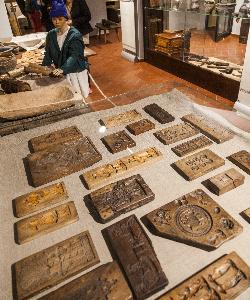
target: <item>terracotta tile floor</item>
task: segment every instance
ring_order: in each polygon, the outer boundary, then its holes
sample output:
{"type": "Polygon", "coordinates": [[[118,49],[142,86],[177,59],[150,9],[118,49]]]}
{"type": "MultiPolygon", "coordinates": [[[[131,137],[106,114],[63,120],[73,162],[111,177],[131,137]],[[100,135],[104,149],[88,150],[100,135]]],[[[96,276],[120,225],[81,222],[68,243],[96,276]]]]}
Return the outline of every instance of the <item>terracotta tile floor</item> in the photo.
{"type": "Polygon", "coordinates": [[[90,47],[98,54],[89,58],[91,73],[93,77],[107,98],[102,95],[92,83],[91,87],[93,91],[86,100],[94,111],[102,110],[117,106],[131,103],[149,96],[159,94],[170,91],[175,88],[183,92],[190,97],[190,100],[203,105],[228,110],[232,109],[233,103],[229,100],[221,97],[171,74],[144,62],[134,63],[128,61],[121,57],[122,46],[115,35],[110,34],[108,37],[108,43],[105,45],[103,39],[99,40],[95,37],[91,39],[90,47]]]}

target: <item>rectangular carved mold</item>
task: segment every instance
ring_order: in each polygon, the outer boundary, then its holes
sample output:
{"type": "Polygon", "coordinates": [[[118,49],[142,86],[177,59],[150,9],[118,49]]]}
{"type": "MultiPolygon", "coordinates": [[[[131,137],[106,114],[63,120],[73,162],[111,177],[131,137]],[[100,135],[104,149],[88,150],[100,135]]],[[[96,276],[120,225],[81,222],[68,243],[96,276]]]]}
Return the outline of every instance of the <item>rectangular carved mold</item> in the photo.
{"type": "Polygon", "coordinates": [[[184,158],[177,161],[173,164],[174,169],[175,169],[185,178],[190,181],[195,179],[206,174],[207,173],[225,164],[225,160],[220,157],[210,150],[206,149],[197,153],[184,158]]]}
{"type": "Polygon", "coordinates": [[[79,219],[77,211],[73,201],[60,205],[27,218],[21,220],[16,223],[16,227],[18,239],[18,243],[22,244],[45,234],[52,232],[75,222],[79,219]]]}
{"type": "Polygon", "coordinates": [[[19,261],[14,264],[14,274],[15,278],[17,299],[19,300],[26,299],[44,290],[54,286],[66,279],[79,273],[91,267],[99,262],[99,258],[88,231],[85,231],[50,247],[34,254],[19,261]]]}
{"type": "Polygon", "coordinates": [[[108,128],[122,125],[127,124],[127,123],[139,120],[142,116],[140,113],[135,110],[131,110],[120,114],[111,116],[109,117],[105,117],[100,120],[100,123],[108,128]]]}
{"type": "Polygon", "coordinates": [[[170,291],[159,297],[158,300],[178,300],[182,299],[189,300],[199,300],[203,299],[220,300],[233,300],[247,289],[250,285],[250,273],[248,265],[242,260],[236,252],[231,252],[230,254],[226,255],[210,264],[197,274],[186,280],[170,291]]]}
{"type": "Polygon", "coordinates": [[[152,246],[151,242],[134,214],[106,228],[105,231],[112,248],[116,255],[125,273],[137,300],[145,299],[168,284],[167,279],[162,269],[152,246]]]}
{"type": "Polygon", "coordinates": [[[233,238],[242,232],[243,227],[235,220],[220,206],[202,190],[198,189],[179,198],[147,214],[146,217],[150,225],[154,230],[156,234],[164,237],[208,250],[213,250],[217,248],[227,241],[233,238]]]}
{"type": "Polygon", "coordinates": [[[20,196],[14,199],[15,213],[17,217],[22,217],[28,215],[32,213],[40,210],[49,206],[65,200],[69,197],[68,196],[66,188],[63,182],[60,182],[34,191],[30,193],[20,196]]]}
{"type": "Polygon", "coordinates": [[[155,124],[149,120],[148,119],[145,119],[132,123],[126,126],[127,130],[134,135],[138,135],[153,129],[155,128],[155,124]]]}
{"type": "Polygon", "coordinates": [[[250,153],[245,150],[243,150],[236,153],[235,153],[228,157],[229,160],[248,174],[250,175],[250,153]]]}
{"type": "Polygon", "coordinates": [[[151,190],[140,175],[134,175],[134,176],[115,182],[105,186],[102,188],[95,191],[90,194],[91,202],[99,216],[100,220],[104,223],[122,214],[132,210],[145,204],[153,200],[155,196],[151,190]]]}
{"type": "Polygon", "coordinates": [[[131,170],[148,164],[156,161],[162,158],[161,152],[154,147],[151,147],[135,153],[128,156],[123,157],[108,164],[106,164],[86,172],[83,174],[83,178],[88,188],[91,189],[96,187],[108,181],[117,176],[125,173],[131,170]]]}
{"type": "Polygon", "coordinates": [[[240,214],[244,217],[244,219],[248,221],[249,224],[250,222],[250,208],[249,208],[245,210],[240,214]]]}
{"type": "Polygon", "coordinates": [[[222,143],[231,139],[234,137],[234,134],[230,131],[223,127],[219,124],[214,121],[214,120],[206,118],[205,117],[198,114],[191,113],[191,114],[186,115],[181,118],[183,121],[188,122],[197,128],[204,134],[210,138],[217,143],[222,143]]]}
{"type": "Polygon", "coordinates": [[[83,138],[78,140],[66,142],[65,144],[56,146],[52,149],[45,150],[30,154],[27,157],[28,164],[30,171],[32,179],[33,185],[36,187],[68,175],[81,170],[88,167],[101,160],[102,158],[101,154],[97,150],[92,142],[87,136],[83,138]]]}
{"type": "Polygon", "coordinates": [[[147,113],[156,120],[160,123],[163,124],[171,122],[175,120],[174,116],[173,116],[166,111],[155,103],[147,105],[143,108],[146,113],[147,113]]]}

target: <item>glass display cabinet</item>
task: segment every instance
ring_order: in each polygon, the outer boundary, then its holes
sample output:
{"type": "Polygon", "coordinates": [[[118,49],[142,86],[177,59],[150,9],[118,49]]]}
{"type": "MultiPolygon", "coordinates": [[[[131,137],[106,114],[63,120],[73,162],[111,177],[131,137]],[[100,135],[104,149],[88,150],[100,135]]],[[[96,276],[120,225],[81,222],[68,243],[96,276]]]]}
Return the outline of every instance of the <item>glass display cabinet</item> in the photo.
{"type": "Polygon", "coordinates": [[[228,99],[236,102],[238,94],[244,61],[250,16],[250,8],[246,11],[243,5],[239,8],[234,0],[144,0],[144,49],[145,61],[152,64],[228,99]]]}

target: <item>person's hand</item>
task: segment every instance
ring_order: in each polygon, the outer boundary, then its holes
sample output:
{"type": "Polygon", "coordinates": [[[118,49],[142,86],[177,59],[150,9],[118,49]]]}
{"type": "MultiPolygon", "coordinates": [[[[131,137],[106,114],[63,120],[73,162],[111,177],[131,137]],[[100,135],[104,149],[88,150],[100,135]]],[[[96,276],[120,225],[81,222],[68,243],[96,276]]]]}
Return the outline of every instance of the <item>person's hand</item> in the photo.
{"type": "Polygon", "coordinates": [[[62,70],[58,68],[54,70],[53,70],[52,74],[57,77],[59,77],[63,75],[63,70],[62,70]]]}

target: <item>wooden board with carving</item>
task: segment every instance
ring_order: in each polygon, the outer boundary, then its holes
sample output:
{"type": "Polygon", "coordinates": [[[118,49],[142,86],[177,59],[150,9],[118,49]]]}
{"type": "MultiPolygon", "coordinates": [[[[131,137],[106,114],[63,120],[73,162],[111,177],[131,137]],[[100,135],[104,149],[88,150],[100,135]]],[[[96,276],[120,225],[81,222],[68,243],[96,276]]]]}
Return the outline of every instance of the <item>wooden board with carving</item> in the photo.
{"type": "Polygon", "coordinates": [[[69,197],[68,196],[66,188],[63,182],[60,182],[34,191],[30,193],[20,196],[14,199],[15,215],[18,217],[22,217],[32,213],[40,210],[49,206],[65,200],[69,197]]]}
{"type": "Polygon", "coordinates": [[[110,184],[105,186],[104,187],[93,192],[90,195],[91,202],[97,213],[100,219],[103,223],[107,222],[122,214],[132,210],[145,204],[153,200],[155,196],[149,187],[145,182],[142,177],[138,174],[130,177],[110,184]]]}
{"type": "Polygon", "coordinates": [[[245,176],[243,175],[233,168],[216,175],[212,177],[207,180],[206,185],[209,190],[217,195],[221,195],[243,184],[244,182],[245,176]]]}
{"type": "Polygon", "coordinates": [[[171,148],[174,153],[179,156],[182,157],[188,154],[190,154],[196,151],[211,145],[213,142],[206,137],[204,136],[200,136],[198,137],[193,139],[178,145],[172,148],[171,148]]]}
{"type": "Polygon", "coordinates": [[[230,254],[222,256],[222,257],[206,267],[202,270],[180,284],[168,292],[159,297],[157,300],[177,300],[182,299],[189,300],[187,299],[198,300],[204,299],[219,300],[232,300],[234,299],[250,287],[250,269],[249,267],[236,252],[231,252],[230,254]]]}
{"type": "Polygon", "coordinates": [[[159,123],[164,124],[171,122],[175,120],[175,117],[173,116],[162,108],[155,103],[147,105],[143,108],[146,113],[147,113],[152,117],[159,122],[159,123]]]}
{"type": "Polygon", "coordinates": [[[138,135],[153,129],[155,128],[155,124],[154,123],[147,119],[142,119],[142,120],[132,123],[126,126],[127,130],[134,135],[138,135]]]}
{"type": "Polygon", "coordinates": [[[237,221],[232,218],[229,214],[201,189],[198,189],[179,198],[147,214],[146,217],[150,225],[156,234],[173,240],[181,242],[207,250],[213,250],[217,248],[227,241],[242,233],[243,228],[237,221]]]}
{"type": "Polygon", "coordinates": [[[250,222],[250,208],[249,208],[245,210],[240,214],[244,217],[244,219],[248,221],[249,224],[250,222]]]}
{"type": "Polygon", "coordinates": [[[102,159],[102,157],[88,136],[83,138],[78,140],[72,141],[67,142],[62,145],[58,145],[51,149],[45,150],[30,154],[27,157],[28,164],[30,171],[32,179],[33,184],[35,187],[39,186],[81,170],[85,168],[89,167],[102,159]]]}
{"type": "Polygon", "coordinates": [[[161,141],[164,145],[168,145],[182,140],[198,134],[200,132],[195,128],[187,123],[181,123],[166,128],[161,130],[154,133],[155,137],[161,141]]]}
{"type": "Polygon", "coordinates": [[[162,159],[162,155],[160,151],[154,147],[151,147],[135,153],[128,156],[123,157],[108,164],[106,164],[86,172],[82,175],[83,179],[86,184],[88,189],[91,189],[97,187],[102,184],[108,181],[113,179],[113,178],[137,168],[141,167],[150,163],[155,162],[160,159],[162,159]]]}
{"type": "Polygon", "coordinates": [[[104,144],[109,151],[114,154],[127,149],[127,148],[131,148],[135,146],[136,146],[136,144],[134,140],[123,130],[109,135],[105,136],[101,139],[104,144]]]}
{"type": "Polygon", "coordinates": [[[169,283],[164,273],[158,260],[150,240],[143,229],[135,215],[132,215],[104,229],[104,231],[107,235],[108,240],[124,271],[137,300],[145,299],[146,298],[165,287],[169,283]]]}
{"type": "Polygon", "coordinates": [[[191,124],[197,128],[204,134],[210,138],[217,143],[222,143],[231,139],[234,137],[234,134],[229,130],[223,127],[219,124],[214,121],[214,120],[206,118],[205,117],[198,114],[191,113],[191,114],[186,115],[181,118],[182,120],[191,124]]]}
{"type": "Polygon", "coordinates": [[[41,300],[53,300],[57,299],[64,300],[78,300],[82,299],[89,300],[131,300],[133,299],[131,291],[116,261],[114,261],[103,265],[84,275],[79,277],[76,279],[43,297],[39,298],[41,300]]]}
{"type": "Polygon", "coordinates": [[[70,127],[69,127],[46,134],[33,138],[30,140],[30,144],[32,148],[32,151],[35,152],[39,151],[46,150],[49,148],[53,148],[55,145],[62,144],[69,141],[80,140],[78,139],[84,138],[82,134],[76,126],[72,126],[70,127]]]}
{"type": "Polygon", "coordinates": [[[99,263],[99,258],[88,231],[85,231],[50,247],[34,254],[15,263],[13,267],[15,280],[12,282],[15,284],[16,294],[18,300],[26,299],[44,290],[54,286],[66,279],[83,271],[99,263]]]}
{"type": "Polygon", "coordinates": [[[108,128],[109,128],[126,124],[131,122],[136,121],[142,118],[142,115],[138,112],[135,110],[131,110],[120,114],[111,116],[109,117],[105,117],[98,121],[103,125],[108,128]]]}
{"type": "Polygon", "coordinates": [[[177,161],[173,164],[173,168],[177,170],[177,172],[181,174],[184,178],[190,181],[202,176],[211,171],[224,165],[225,164],[225,160],[217,155],[213,152],[210,150],[206,149],[199,152],[184,158],[177,161]]]}
{"type": "Polygon", "coordinates": [[[250,175],[250,154],[249,152],[245,150],[242,150],[229,156],[228,159],[232,162],[237,166],[248,174],[250,175]]]}
{"type": "Polygon", "coordinates": [[[45,234],[52,232],[75,222],[79,219],[77,211],[73,201],[60,205],[19,221],[15,224],[16,226],[18,243],[21,244],[25,243],[45,234]]]}

